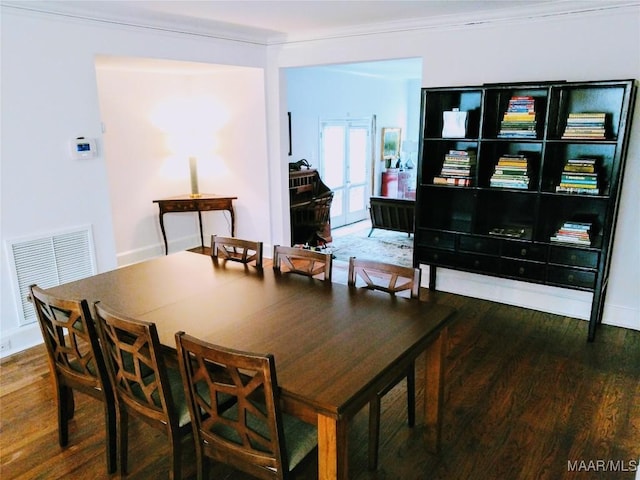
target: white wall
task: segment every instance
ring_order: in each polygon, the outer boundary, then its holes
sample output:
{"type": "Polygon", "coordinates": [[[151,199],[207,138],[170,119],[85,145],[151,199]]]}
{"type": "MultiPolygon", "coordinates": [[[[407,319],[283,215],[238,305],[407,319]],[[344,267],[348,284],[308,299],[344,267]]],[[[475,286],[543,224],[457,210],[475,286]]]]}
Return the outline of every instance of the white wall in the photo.
{"type": "MultiPolygon", "coordinates": [[[[636,5],[614,11],[543,17],[529,20],[507,21],[451,27],[437,27],[374,35],[363,35],[273,47],[271,54],[280,68],[392,59],[418,56],[423,58],[423,87],[433,87],[503,82],[558,80],[577,81],[640,78],[640,6],[636,5]]],[[[640,183],[640,107],[636,107],[612,259],[611,273],[604,311],[603,322],[640,330],[640,191],[637,187],[640,183]]],[[[438,289],[519,305],[580,318],[589,318],[592,294],[445,270],[438,270],[438,289]]]]}
{"type": "MultiPolygon", "coordinates": [[[[574,14],[510,23],[472,24],[454,28],[437,27],[394,33],[356,36],[270,47],[145,29],[140,29],[34,14],[22,14],[2,6],[1,28],[2,92],[1,193],[1,248],[6,249],[6,240],[83,224],[92,224],[96,242],[98,269],[102,271],[116,267],[118,251],[114,233],[112,199],[105,156],[84,163],[70,160],[67,141],[78,136],[95,137],[103,148],[94,62],[97,55],[126,56],[266,68],[267,161],[272,243],[281,243],[289,237],[286,185],[286,83],[282,68],[412,57],[423,58],[423,87],[553,79],[586,80],[640,77],[640,10],[637,5],[610,13],[574,14]]],[[[611,279],[604,314],[605,322],[640,329],[639,189],[640,177],[640,107],[636,110],[613,258],[611,279]]],[[[442,276],[443,287],[542,309],[558,308],[583,317],[590,299],[568,291],[482,277],[476,282],[474,276],[454,273],[442,276]]],[[[36,328],[19,328],[6,258],[4,252],[0,272],[0,341],[12,340],[12,349],[2,351],[2,356],[42,340],[36,328]]],[[[249,189],[236,189],[239,197],[250,195],[249,189]]]]}
{"type": "MultiPolygon", "coordinates": [[[[266,49],[256,45],[103,24],[35,14],[23,14],[2,6],[1,25],[2,90],[1,193],[1,226],[2,256],[0,271],[0,339],[4,347],[9,339],[11,346],[1,352],[2,356],[42,341],[37,325],[20,328],[6,253],[6,240],[34,236],[79,225],[92,224],[99,272],[115,268],[120,247],[123,251],[142,247],[127,240],[117,246],[112,218],[124,215],[121,199],[123,195],[137,204],[151,202],[152,198],[139,198],[150,194],[149,190],[139,191],[134,188],[120,189],[122,184],[110,185],[101,129],[101,120],[94,62],[97,55],[152,58],[264,68],[266,60],[266,49]],[[98,138],[99,158],[78,162],[69,158],[67,142],[79,136],[98,138]]],[[[263,229],[262,225],[246,225],[245,209],[251,199],[265,191],[268,187],[256,190],[252,184],[225,186],[242,200],[238,214],[238,232],[253,233],[252,228],[263,229]]],[[[241,163],[232,174],[239,175],[251,170],[246,149],[240,149],[241,163]]],[[[263,153],[255,160],[258,173],[268,170],[263,153]]],[[[126,222],[150,221],[150,211],[142,214],[136,210],[136,217],[126,222]]],[[[264,136],[242,140],[264,145],[264,136]]],[[[157,247],[160,238],[147,238],[148,247],[157,247]]],[[[264,120],[264,108],[254,112],[258,122],[264,120]]],[[[188,236],[192,230],[192,229],[172,234],[179,238],[188,236]]],[[[205,187],[217,188],[218,184],[213,181],[205,187]]],[[[157,193],[163,196],[169,188],[157,193]]],[[[261,205],[269,201],[261,197],[261,205]]]]}
{"type": "MultiPolygon", "coordinates": [[[[138,59],[100,58],[97,69],[101,116],[105,130],[103,138],[109,183],[118,265],[128,264],[164,253],[164,246],[158,220],[158,207],[152,200],[190,193],[189,155],[197,158],[199,192],[240,197],[233,202],[236,219],[236,236],[270,242],[268,198],[264,72],[262,68],[196,64],[188,62],[162,61],[149,62],[138,59]]],[[[164,221],[170,253],[200,245],[197,213],[164,215],[164,221]]],[[[202,213],[205,246],[211,233],[230,236],[230,215],[226,212],[202,213]]]]}

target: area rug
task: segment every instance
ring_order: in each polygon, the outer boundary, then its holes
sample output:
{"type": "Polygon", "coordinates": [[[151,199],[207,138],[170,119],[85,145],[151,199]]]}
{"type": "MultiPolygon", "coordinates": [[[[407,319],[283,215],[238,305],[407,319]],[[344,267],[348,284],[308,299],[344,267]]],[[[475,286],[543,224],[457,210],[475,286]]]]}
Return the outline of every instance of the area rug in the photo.
{"type": "Polygon", "coordinates": [[[410,238],[406,233],[375,229],[369,238],[367,235],[371,229],[368,228],[345,236],[333,236],[333,241],[328,246],[331,250],[336,260],[348,262],[349,258],[352,256],[391,263],[404,266],[412,266],[413,262],[413,234],[410,238]]]}

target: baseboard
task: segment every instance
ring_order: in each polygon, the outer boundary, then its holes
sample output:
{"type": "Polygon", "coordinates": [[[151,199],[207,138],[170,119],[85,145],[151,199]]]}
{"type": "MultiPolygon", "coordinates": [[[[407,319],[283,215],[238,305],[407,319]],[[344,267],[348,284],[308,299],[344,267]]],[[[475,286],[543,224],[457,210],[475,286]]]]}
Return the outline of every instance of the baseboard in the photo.
{"type": "MultiPolygon", "coordinates": [[[[589,320],[593,295],[592,293],[482,275],[457,271],[438,267],[436,289],[442,291],[506,304],[584,320],[589,320]]],[[[605,302],[603,317],[604,324],[636,330],[640,330],[640,312],[631,308],[613,305],[605,302]]],[[[429,267],[422,264],[423,274],[423,287],[428,287],[429,267]]]]}
{"type": "MultiPolygon", "coordinates": [[[[158,243],[141,248],[118,253],[116,256],[118,267],[134,264],[160,256],[165,255],[165,249],[164,244],[158,243]]],[[[168,249],[169,253],[173,253],[190,249],[200,245],[200,236],[189,236],[171,240],[168,245],[168,249]]]]}
{"type": "Polygon", "coordinates": [[[43,343],[43,337],[39,326],[37,322],[36,322],[16,328],[3,331],[2,334],[2,343],[3,347],[0,353],[0,358],[4,358],[32,347],[43,343]]]}

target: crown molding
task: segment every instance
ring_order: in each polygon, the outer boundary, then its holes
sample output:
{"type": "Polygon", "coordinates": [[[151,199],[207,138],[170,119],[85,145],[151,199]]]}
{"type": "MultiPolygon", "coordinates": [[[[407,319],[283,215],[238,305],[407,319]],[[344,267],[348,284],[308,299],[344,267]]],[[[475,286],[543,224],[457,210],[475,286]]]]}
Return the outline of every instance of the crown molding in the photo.
{"type": "Polygon", "coordinates": [[[510,23],[555,17],[559,18],[571,15],[599,15],[624,11],[632,12],[640,18],[640,0],[624,1],[561,0],[553,2],[522,7],[513,2],[512,6],[496,11],[480,12],[409,19],[405,20],[321,30],[299,34],[288,34],[284,40],[273,37],[269,39],[269,45],[283,45],[322,40],[326,40],[374,35],[399,33],[424,30],[444,30],[483,25],[510,23]]]}
{"type": "Polygon", "coordinates": [[[189,17],[177,17],[166,14],[151,14],[146,11],[144,15],[130,14],[125,14],[121,11],[97,8],[93,3],[91,10],[83,6],[83,2],[21,1],[1,0],[0,5],[3,10],[8,10],[21,14],[37,16],[50,16],[75,21],[98,23],[128,28],[151,30],[184,35],[196,36],[263,46],[268,45],[268,39],[273,38],[280,42],[285,36],[274,31],[234,25],[226,23],[189,17]]]}
{"type": "Polygon", "coordinates": [[[501,23],[510,23],[571,15],[599,15],[629,10],[640,16],[640,0],[610,0],[604,1],[582,0],[564,0],[521,6],[514,2],[505,2],[506,8],[495,11],[483,11],[453,15],[445,15],[327,29],[309,30],[302,33],[287,33],[183,16],[136,10],[134,1],[129,13],[112,9],[105,3],[106,8],[101,8],[99,2],[91,2],[91,8],[83,6],[84,2],[46,1],[29,1],[1,0],[0,6],[18,13],[55,16],[72,20],[94,22],[139,29],[144,29],[230,41],[262,46],[283,46],[289,44],[426,30],[440,30],[501,23]]]}

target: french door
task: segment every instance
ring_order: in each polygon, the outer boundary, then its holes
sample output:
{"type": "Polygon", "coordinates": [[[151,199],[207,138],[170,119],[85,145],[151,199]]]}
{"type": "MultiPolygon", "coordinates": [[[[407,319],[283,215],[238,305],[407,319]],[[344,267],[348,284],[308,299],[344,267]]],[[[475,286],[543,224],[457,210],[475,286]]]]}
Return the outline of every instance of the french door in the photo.
{"type": "Polygon", "coordinates": [[[367,205],[371,190],[372,142],[373,118],[322,120],[320,124],[320,172],[322,180],[334,193],[331,211],[331,224],[333,228],[356,222],[368,217],[367,205]]]}

